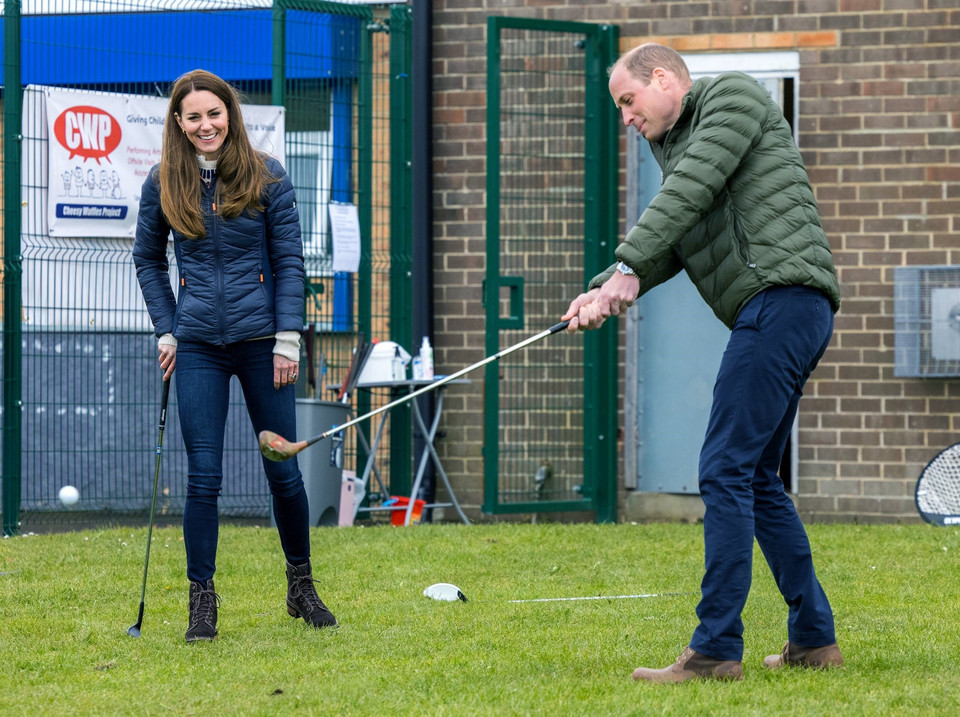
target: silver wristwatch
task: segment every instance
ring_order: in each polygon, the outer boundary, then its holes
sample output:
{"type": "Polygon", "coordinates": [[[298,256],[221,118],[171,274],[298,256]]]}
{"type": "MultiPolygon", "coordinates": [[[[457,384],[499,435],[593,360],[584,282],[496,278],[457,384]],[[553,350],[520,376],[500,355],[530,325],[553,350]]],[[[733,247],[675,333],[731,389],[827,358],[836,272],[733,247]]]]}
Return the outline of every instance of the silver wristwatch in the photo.
{"type": "Polygon", "coordinates": [[[617,265],[617,271],[624,275],[635,275],[635,272],[628,265],[621,261],[617,265]]]}

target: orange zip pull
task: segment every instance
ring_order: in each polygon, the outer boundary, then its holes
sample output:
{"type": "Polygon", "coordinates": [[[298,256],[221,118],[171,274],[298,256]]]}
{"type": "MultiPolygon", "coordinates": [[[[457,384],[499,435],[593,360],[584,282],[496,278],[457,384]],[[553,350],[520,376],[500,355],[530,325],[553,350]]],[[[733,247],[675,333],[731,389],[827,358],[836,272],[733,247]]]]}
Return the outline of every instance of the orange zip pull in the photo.
{"type": "Polygon", "coordinates": [[[183,277],[181,277],[180,282],[181,287],[185,286],[185,278],[183,277]]]}
{"type": "Polygon", "coordinates": [[[259,276],[260,280],[260,283],[263,283],[264,280],[263,275],[261,272],[259,276]]]}
{"type": "Polygon", "coordinates": [[[215,213],[216,211],[216,205],[214,201],[212,204],[212,209],[215,213]]]}

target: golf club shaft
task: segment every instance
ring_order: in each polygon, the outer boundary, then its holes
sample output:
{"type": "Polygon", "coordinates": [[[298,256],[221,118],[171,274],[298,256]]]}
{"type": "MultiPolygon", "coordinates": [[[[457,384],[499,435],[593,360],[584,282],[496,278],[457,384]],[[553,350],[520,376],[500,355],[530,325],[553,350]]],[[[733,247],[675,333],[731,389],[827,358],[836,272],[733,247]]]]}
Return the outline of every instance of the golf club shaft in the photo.
{"type": "Polygon", "coordinates": [[[156,450],[156,463],[147,538],[141,595],[137,624],[138,629],[142,622],[144,610],[146,586],[153,527],[158,489],[158,481],[161,463],[163,436],[165,428],[167,408],[171,381],[169,379],[163,381],[160,417],[158,427],[158,440],[156,450]]]}
{"type": "Polygon", "coordinates": [[[334,434],[409,401],[425,393],[433,390],[503,357],[524,348],[566,328],[570,321],[563,321],[539,333],[467,367],[418,389],[400,398],[333,428],[317,436],[305,441],[304,448],[322,440],[334,434]]]}

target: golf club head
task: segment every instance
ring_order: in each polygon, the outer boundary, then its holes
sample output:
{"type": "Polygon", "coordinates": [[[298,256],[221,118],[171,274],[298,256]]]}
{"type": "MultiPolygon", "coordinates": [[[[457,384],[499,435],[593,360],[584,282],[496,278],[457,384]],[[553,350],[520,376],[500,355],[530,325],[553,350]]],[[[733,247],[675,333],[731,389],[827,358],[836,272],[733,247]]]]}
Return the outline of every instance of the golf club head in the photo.
{"type": "Polygon", "coordinates": [[[140,629],[139,625],[134,625],[127,629],[127,633],[129,636],[137,638],[141,637],[141,633],[140,629]]]}
{"type": "Polygon", "coordinates": [[[295,443],[291,443],[281,436],[271,431],[264,430],[259,433],[258,440],[260,450],[263,456],[272,461],[281,462],[292,457],[305,448],[307,444],[303,441],[295,443]]]}

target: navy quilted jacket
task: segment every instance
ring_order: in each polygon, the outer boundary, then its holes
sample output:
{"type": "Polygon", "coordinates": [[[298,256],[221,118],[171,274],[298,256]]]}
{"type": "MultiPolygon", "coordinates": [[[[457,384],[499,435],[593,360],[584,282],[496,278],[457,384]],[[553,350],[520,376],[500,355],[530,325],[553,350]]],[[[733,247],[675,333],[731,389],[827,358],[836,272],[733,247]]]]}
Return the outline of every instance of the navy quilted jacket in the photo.
{"type": "Polygon", "coordinates": [[[174,231],[174,248],[180,275],[179,290],[176,299],[171,286],[166,250],[170,228],[162,212],[157,178],[158,165],[152,169],[143,185],[133,254],[139,283],[157,335],[172,333],[177,339],[223,345],[254,338],[269,337],[279,331],[302,330],[303,316],[304,269],[299,218],[293,186],[281,163],[268,157],[267,168],[280,181],[265,185],[262,201],[266,210],[254,215],[245,214],[225,220],[214,215],[213,204],[217,178],[202,194],[202,208],[205,216],[206,238],[189,239],[174,231]]]}
{"type": "MultiPolygon", "coordinates": [[[[757,293],[773,285],[803,285],[820,289],[830,300],[835,311],[840,307],[840,293],[827,237],[822,228],[817,204],[793,135],[778,106],[763,87],[742,72],[697,80],[683,99],[680,117],[661,142],[650,143],[652,150],[664,173],[660,190],[614,254],[637,272],[641,294],[684,269],[719,319],[731,328],[743,306],[757,293]]],[[[590,281],[591,288],[601,285],[615,271],[613,266],[590,281]]]]}

